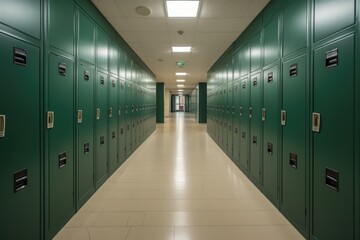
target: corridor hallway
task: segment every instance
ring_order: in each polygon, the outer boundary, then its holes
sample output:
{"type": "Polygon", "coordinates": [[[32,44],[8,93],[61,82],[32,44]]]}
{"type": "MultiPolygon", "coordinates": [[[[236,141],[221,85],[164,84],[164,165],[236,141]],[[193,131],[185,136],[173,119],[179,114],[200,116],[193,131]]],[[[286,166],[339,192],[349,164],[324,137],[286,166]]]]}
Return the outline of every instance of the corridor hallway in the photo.
{"type": "Polygon", "coordinates": [[[157,129],[108,180],[58,234],[54,239],[79,240],[85,239],[98,240],[215,240],[291,240],[304,239],[295,229],[278,211],[256,188],[221,150],[207,134],[205,124],[201,125],[184,113],[178,113],[166,119],[165,124],[157,125],[157,129]]]}

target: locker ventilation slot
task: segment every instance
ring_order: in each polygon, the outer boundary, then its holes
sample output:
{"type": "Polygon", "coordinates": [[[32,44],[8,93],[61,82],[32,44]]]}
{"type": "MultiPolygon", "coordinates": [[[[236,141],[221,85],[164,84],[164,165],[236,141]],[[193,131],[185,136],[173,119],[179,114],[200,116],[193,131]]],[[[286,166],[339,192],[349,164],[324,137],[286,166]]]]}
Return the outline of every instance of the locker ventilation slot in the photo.
{"type": "Polygon", "coordinates": [[[27,54],[25,49],[21,49],[14,47],[13,50],[13,63],[18,65],[25,66],[27,65],[27,54]]]}
{"type": "Polygon", "coordinates": [[[112,134],[112,135],[113,140],[116,136],[115,131],[113,131],[112,134]]]}
{"type": "Polygon", "coordinates": [[[59,75],[64,76],[66,76],[66,64],[62,63],[59,63],[58,67],[58,71],[59,75]]]}
{"type": "Polygon", "coordinates": [[[27,187],[28,183],[27,169],[24,169],[24,170],[14,173],[14,191],[15,193],[18,192],[26,187],[27,187]]]}
{"type": "Polygon", "coordinates": [[[58,156],[59,168],[63,168],[66,164],[67,161],[66,152],[62,152],[64,153],[60,153],[58,156]]]}
{"type": "Polygon", "coordinates": [[[289,73],[290,77],[294,77],[297,76],[298,71],[298,67],[297,64],[292,64],[290,67],[290,75],[289,73]]]}
{"type": "Polygon", "coordinates": [[[253,141],[252,139],[253,144],[257,144],[257,136],[253,136],[253,141]]]}
{"type": "Polygon", "coordinates": [[[269,83],[272,83],[273,81],[273,72],[271,72],[269,73],[268,74],[267,82],[269,83]]]}
{"type": "Polygon", "coordinates": [[[245,140],[246,138],[246,133],[244,132],[242,132],[242,140],[245,140]]]}
{"type": "Polygon", "coordinates": [[[88,81],[90,78],[90,72],[88,71],[84,71],[84,80],[88,81]]]}
{"type": "Polygon", "coordinates": [[[100,145],[106,144],[105,143],[105,138],[106,137],[102,136],[100,138],[100,145]]]}
{"type": "Polygon", "coordinates": [[[267,146],[267,150],[268,154],[272,155],[273,153],[273,144],[272,143],[268,143],[267,146]]]}
{"type": "Polygon", "coordinates": [[[90,143],[85,143],[84,146],[84,154],[86,154],[90,152],[90,143]]]}
{"type": "Polygon", "coordinates": [[[297,154],[294,153],[290,153],[290,156],[289,163],[293,168],[297,169],[297,154]]]}
{"type": "Polygon", "coordinates": [[[112,83],[112,87],[113,87],[117,86],[115,85],[115,81],[113,79],[112,83]]]}
{"type": "Polygon", "coordinates": [[[246,82],[244,82],[246,81],[242,82],[242,88],[245,89],[246,87],[246,82]]]}
{"type": "Polygon", "coordinates": [[[336,191],[339,191],[339,172],[333,170],[329,168],[326,168],[326,178],[325,176],[326,185],[330,188],[336,191]]]}
{"type": "Polygon", "coordinates": [[[336,67],[338,64],[338,49],[335,49],[326,53],[326,66],[327,68],[336,67]]]}
{"type": "Polygon", "coordinates": [[[253,86],[257,86],[257,78],[254,78],[253,81],[253,86]]]}
{"type": "Polygon", "coordinates": [[[235,128],[235,133],[238,133],[238,128],[235,128]]]}
{"type": "Polygon", "coordinates": [[[122,127],[121,130],[121,134],[125,133],[124,132],[122,127]]]}
{"type": "Polygon", "coordinates": [[[105,80],[104,77],[101,77],[100,80],[100,84],[103,85],[105,84],[105,80]]]}

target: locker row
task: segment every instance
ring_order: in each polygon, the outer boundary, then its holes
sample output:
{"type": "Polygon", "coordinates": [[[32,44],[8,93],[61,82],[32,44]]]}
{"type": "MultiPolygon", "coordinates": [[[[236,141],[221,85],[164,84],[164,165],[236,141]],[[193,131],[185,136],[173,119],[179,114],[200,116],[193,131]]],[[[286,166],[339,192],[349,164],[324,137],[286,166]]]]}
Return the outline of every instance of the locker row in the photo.
{"type": "Polygon", "coordinates": [[[90,1],[73,0],[20,0],[5,3],[0,15],[0,67],[2,74],[0,85],[1,92],[0,97],[0,187],[1,191],[0,206],[1,213],[0,239],[51,239],[121,165],[156,129],[156,89],[155,76],[121,38],[90,1]],[[24,9],[25,5],[29,11],[14,11],[14,9],[24,9]],[[12,12],[12,17],[7,16],[7,12],[12,12]]]}
{"type": "MultiPolygon", "coordinates": [[[[359,235],[359,131],[359,104],[356,97],[359,93],[359,87],[357,82],[355,64],[359,56],[356,46],[358,39],[358,32],[354,30],[355,19],[346,23],[345,30],[336,24],[321,22],[325,26],[315,25],[312,47],[308,44],[311,38],[308,29],[311,25],[309,15],[313,3],[315,8],[313,19],[319,18],[316,7],[321,8],[318,12],[333,8],[336,3],[329,1],[308,1],[296,0],[277,8],[278,2],[272,2],[264,9],[260,18],[261,27],[254,31],[254,22],[232,47],[218,61],[210,70],[208,76],[208,100],[207,109],[208,133],[229,157],[298,230],[307,239],[327,240],[336,239],[358,239],[359,235]],[[295,30],[300,31],[297,38],[292,38],[288,33],[295,30]]],[[[355,8],[355,1],[345,1],[339,8],[344,10],[343,14],[351,15],[355,8]]]]}

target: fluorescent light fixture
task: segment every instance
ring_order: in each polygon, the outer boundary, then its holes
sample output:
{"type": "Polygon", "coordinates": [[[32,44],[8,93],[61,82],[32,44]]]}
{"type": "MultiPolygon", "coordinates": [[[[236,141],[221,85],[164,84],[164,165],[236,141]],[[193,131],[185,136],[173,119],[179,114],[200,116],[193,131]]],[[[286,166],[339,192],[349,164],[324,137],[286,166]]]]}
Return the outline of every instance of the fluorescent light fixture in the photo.
{"type": "MultiPolygon", "coordinates": [[[[172,52],[191,52],[191,47],[189,46],[185,46],[181,47],[172,47],[172,52]]],[[[186,63],[182,64],[185,65],[185,64],[186,63]]]]}
{"type": "Polygon", "coordinates": [[[188,73],[182,72],[176,72],[176,76],[186,76],[187,74],[188,73]]]}
{"type": "Polygon", "coordinates": [[[177,79],[176,82],[181,82],[179,83],[184,82],[185,82],[185,79],[177,79]]]}
{"type": "Polygon", "coordinates": [[[187,0],[189,1],[166,1],[166,5],[168,17],[198,17],[199,1],[191,1],[187,0]]]}
{"type": "Polygon", "coordinates": [[[183,92],[185,90],[179,89],[178,92],[183,92]]]}
{"type": "Polygon", "coordinates": [[[182,84],[178,84],[177,87],[184,87],[184,85],[182,84]]]}

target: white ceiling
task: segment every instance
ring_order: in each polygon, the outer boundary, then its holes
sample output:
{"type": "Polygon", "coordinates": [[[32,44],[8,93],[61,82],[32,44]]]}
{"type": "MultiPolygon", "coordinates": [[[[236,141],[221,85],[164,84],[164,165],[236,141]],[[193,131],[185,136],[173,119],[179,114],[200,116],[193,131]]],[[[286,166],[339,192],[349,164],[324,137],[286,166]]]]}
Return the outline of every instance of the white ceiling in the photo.
{"type": "Polygon", "coordinates": [[[207,81],[207,71],[269,2],[271,0],[200,0],[200,13],[198,18],[167,18],[165,10],[165,0],[91,0],[95,5],[130,46],[148,66],[156,76],[156,82],[165,82],[165,87],[173,91],[177,90],[175,72],[180,71],[186,71],[189,75],[185,77],[185,89],[190,90],[194,89],[199,82],[207,81]],[[192,53],[171,53],[171,46],[192,46],[192,53]],[[135,10],[139,6],[145,6],[151,10],[151,14],[146,17],[138,15],[135,10]],[[183,60],[187,62],[184,68],[180,68],[176,66],[176,62],[183,60]],[[185,31],[183,35],[178,34],[179,30],[185,31]]]}

